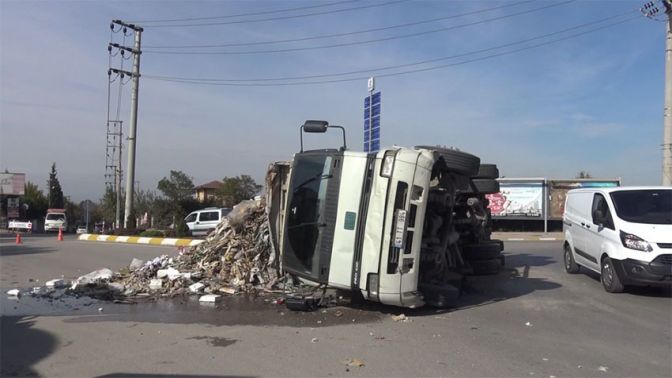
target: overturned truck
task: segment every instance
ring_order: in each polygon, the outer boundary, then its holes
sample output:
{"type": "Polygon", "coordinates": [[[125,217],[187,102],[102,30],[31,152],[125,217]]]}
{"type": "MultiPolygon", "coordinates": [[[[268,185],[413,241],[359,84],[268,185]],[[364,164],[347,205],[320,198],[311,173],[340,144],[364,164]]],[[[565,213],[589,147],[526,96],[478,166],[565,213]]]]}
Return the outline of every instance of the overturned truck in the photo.
{"type": "MultiPolygon", "coordinates": [[[[283,271],[300,278],[320,285],[361,292],[365,299],[395,306],[418,307],[426,304],[439,307],[447,306],[459,295],[465,274],[496,274],[504,263],[502,242],[490,239],[491,219],[484,194],[499,192],[497,166],[490,164],[480,164],[479,157],[454,149],[429,146],[418,146],[414,148],[390,147],[375,153],[347,151],[345,144],[345,130],[341,128],[344,144],[340,149],[303,150],[303,144],[291,163],[277,163],[271,167],[267,185],[269,189],[267,202],[272,240],[281,254],[283,271]]],[[[324,121],[307,121],[301,128],[301,132],[322,133],[333,127],[324,121]]]]}

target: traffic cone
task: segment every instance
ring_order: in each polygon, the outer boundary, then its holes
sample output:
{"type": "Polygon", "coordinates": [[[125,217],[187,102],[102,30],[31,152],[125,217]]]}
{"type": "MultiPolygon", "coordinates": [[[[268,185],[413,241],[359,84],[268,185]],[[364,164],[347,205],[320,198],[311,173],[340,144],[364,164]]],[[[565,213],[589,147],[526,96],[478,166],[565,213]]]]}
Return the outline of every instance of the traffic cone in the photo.
{"type": "Polygon", "coordinates": [[[58,239],[56,240],[61,241],[65,240],[63,239],[62,228],[59,227],[58,239]]]}
{"type": "Polygon", "coordinates": [[[16,239],[15,243],[18,244],[22,244],[22,239],[20,234],[18,232],[16,235],[16,239]]]}

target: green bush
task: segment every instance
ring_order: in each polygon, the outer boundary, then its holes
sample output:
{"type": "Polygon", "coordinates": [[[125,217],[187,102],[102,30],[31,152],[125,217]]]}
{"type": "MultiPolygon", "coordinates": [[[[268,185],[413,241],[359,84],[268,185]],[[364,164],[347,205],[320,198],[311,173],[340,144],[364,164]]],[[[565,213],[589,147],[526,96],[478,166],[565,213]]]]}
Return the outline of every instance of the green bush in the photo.
{"type": "Polygon", "coordinates": [[[129,228],[121,228],[114,230],[113,235],[120,236],[136,236],[141,235],[141,233],[145,231],[145,229],[129,228]]]}
{"type": "Polygon", "coordinates": [[[165,236],[163,231],[159,230],[146,230],[142,232],[141,232],[139,236],[144,237],[163,237],[165,236]]]}

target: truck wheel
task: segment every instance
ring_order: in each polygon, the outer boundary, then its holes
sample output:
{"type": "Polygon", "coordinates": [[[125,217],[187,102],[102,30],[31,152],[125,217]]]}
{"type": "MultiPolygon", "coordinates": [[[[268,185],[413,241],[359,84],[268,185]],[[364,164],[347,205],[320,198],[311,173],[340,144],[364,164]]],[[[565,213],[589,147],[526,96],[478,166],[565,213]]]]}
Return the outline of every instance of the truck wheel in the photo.
{"type": "Polygon", "coordinates": [[[567,273],[574,274],[579,273],[580,269],[579,265],[575,262],[572,251],[570,246],[567,242],[564,247],[564,262],[565,268],[567,273]]]}
{"type": "Polygon", "coordinates": [[[605,290],[610,293],[620,293],[624,291],[624,286],[621,282],[619,277],[610,258],[607,256],[602,259],[601,266],[601,281],[603,285],[605,290]]]}
{"type": "Polygon", "coordinates": [[[463,256],[465,260],[473,261],[478,260],[485,260],[498,259],[502,250],[501,245],[499,241],[489,241],[476,244],[472,244],[463,246],[462,251],[463,256]]]}
{"type": "Polygon", "coordinates": [[[490,275],[497,274],[501,270],[502,264],[500,258],[485,260],[477,260],[468,262],[472,265],[474,275],[490,275]]]}
{"type": "Polygon", "coordinates": [[[475,178],[486,178],[495,179],[499,177],[499,171],[496,165],[494,164],[480,164],[478,172],[475,178]]]}
{"type": "Polygon", "coordinates": [[[425,149],[437,152],[441,156],[442,156],[446,164],[446,169],[471,177],[477,174],[480,166],[480,158],[465,152],[451,149],[433,146],[416,146],[415,149],[425,149]]]}

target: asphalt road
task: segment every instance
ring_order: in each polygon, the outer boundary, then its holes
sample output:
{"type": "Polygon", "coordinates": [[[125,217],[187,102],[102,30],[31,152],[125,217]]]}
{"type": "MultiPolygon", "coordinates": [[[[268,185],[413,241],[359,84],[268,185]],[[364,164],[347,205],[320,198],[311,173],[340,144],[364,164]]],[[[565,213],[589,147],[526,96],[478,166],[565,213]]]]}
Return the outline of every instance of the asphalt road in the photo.
{"type": "MultiPolygon", "coordinates": [[[[451,310],[420,309],[414,311],[359,303],[307,313],[295,313],[265,301],[273,298],[233,298],[216,307],[201,306],[195,301],[171,300],[125,306],[83,298],[45,303],[26,296],[15,302],[2,297],[1,362],[3,375],[139,377],[154,376],[436,376],[482,377],[672,377],[672,299],[668,290],[641,289],[622,294],[607,294],[594,274],[567,275],[561,265],[561,242],[510,242],[506,243],[507,269],[496,276],[470,278],[468,290],[451,310]],[[410,320],[396,323],[391,316],[405,312],[410,320]],[[364,366],[346,366],[351,359],[360,359],[364,366]]],[[[114,269],[123,266],[134,256],[142,258],[171,251],[152,246],[124,246],[73,241],[46,247],[47,241],[28,241],[23,248],[48,251],[22,254],[9,244],[1,244],[0,265],[1,277],[11,274],[8,263],[20,274],[11,279],[21,283],[27,277],[49,277],[87,272],[104,265],[114,269]]]]}

